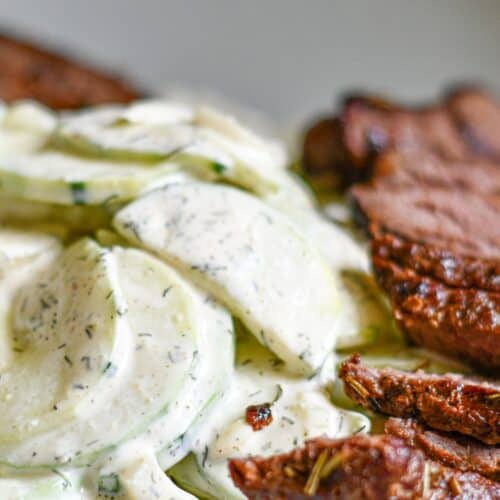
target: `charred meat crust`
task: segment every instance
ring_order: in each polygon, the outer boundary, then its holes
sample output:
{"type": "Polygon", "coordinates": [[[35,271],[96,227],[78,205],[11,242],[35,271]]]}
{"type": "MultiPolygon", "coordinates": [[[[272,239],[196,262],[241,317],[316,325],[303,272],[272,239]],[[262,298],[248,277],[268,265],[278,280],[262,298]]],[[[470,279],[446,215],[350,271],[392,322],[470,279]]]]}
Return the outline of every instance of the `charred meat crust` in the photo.
{"type": "Polygon", "coordinates": [[[355,355],[342,364],[339,375],[343,381],[346,394],[364,408],[386,415],[403,418],[412,418],[435,429],[450,432],[454,432],[473,437],[487,444],[495,445],[500,444],[500,388],[497,384],[477,381],[457,375],[432,375],[421,372],[410,373],[390,368],[381,369],[369,368],[361,363],[359,355],[355,355]]]}
{"type": "Polygon", "coordinates": [[[451,288],[432,278],[419,276],[409,268],[401,268],[389,260],[374,256],[372,260],[377,280],[383,289],[388,293],[396,320],[409,339],[418,345],[464,360],[475,366],[480,370],[496,374],[500,374],[500,325],[498,319],[500,315],[500,293],[471,288],[451,288]]]}
{"type": "Polygon", "coordinates": [[[409,240],[391,233],[381,233],[373,238],[371,248],[373,258],[389,260],[401,268],[408,268],[420,275],[432,277],[450,287],[467,288],[475,288],[489,291],[500,292],[500,260],[494,259],[480,259],[471,256],[467,257],[460,256],[444,248],[409,240]]]}
{"type": "Polygon", "coordinates": [[[422,451],[409,446],[401,439],[389,435],[379,436],[352,436],[348,438],[335,440],[320,438],[306,442],[304,447],[288,453],[267,458],[256,457],[231,460],[229,466],[233,481],[249,499],[269,500],[300,499],[312,498],[318,499],[380,500],[394,498],[402,499],[429,498],[495,499],[500,495],[500,485],[491,481],[476,473],[463,472],[426,460],[422,451]]]}
{"type": "Polygon", "coordinates": [[[386,433],[403,439],[408,445],[421,449],[427,457],[448,466],[464,471],[476,472],[484,476],[497,481],[500,480],[500,446],[486,445],[472,438],[455,433],[446,433],[433,430],[412,419],[389,418],[384,426],[386,433]]]}
{"type": "MultiPolygon", "coordinates": [[[[389,294],[398,324],[412,341],[422,346],[466,360],[483,371],[500,372],[500,224],[500,197],[495,187],[500,181],[500,167],[496,176],[492,172],[467,184],[470,189],[463,189],[443,182],[441,186],[423,181],[410,181],[399,173],[378,178],[369,185],[357,185],[352,190],[354,208],[358,223],[366,227],[371,238],[372,263],[379,285],[389,294]],[[488,193],[488,177],[494,189],[492,193],[488,193]]],[[[422,162],[429,161],[429,156],[422,155],[422,162]]],[[[483,172],[481,166],[476,165],[477,172],[483,172]]]]}
{"type": "Polygon", "coordinates": [[[35,99],[54,109],[73,109],[113,102],[128,102],[141,97],[141,92],[114,76],[96,70],[86,65],[40,47],[35,44],[13,38],[4,34],[0,34],[0,98],[8,102],[23,99],[35,99]]]}

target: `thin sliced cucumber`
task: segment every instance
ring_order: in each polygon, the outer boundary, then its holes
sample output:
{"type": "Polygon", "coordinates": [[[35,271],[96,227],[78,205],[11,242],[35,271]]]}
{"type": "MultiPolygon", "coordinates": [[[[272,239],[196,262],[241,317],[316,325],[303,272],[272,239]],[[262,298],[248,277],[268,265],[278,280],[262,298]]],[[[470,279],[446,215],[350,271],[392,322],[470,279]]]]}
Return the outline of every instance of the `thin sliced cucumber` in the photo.
{"type": "Polygon", "coordinates": [[[371,275],[355,271],[344,271],[339,274],[342,285],[341,299],[342,309],[339,337],[336,348],[342,350],[357,348],[377,342],[393,342],[400,337],[393,315],[388,304],[385,300],[371,275]]]}
{"type": "Polygon", "coordinates": [[[87,159],[51,151],[27,155],[14,155],[0,158],[0,194],[42,202],[69,205],[95,205],[104,203],[110,200],[118,201],[133,199],[155,182],[175,172],[178,166],[172,164],[162,164],[152,168],[146,168],[139,164],[121,164],[87,159]]]}
{"type": "Polygon", "coordinates": [[[59,242],[57,238],[45,233],[34,231],[24,230],[12,227],[0,227],[0,269],[3,262],[10,266],[14,263],[24,262],[48,250],[59,246],[59,242]]]}
{"type": "Polygon", "coordinates": [[[159,466],[154,456],[146,455],[143,452],[143,456],[136,457],[133,461],[126,464],[115,473],[101,476],[98,485],[98,499],[108,499],[111,497],[117,497],[124,500],[197,500],[193,496],[177,487],[159,466]]]}
{"type": "Polygon", "coordinates": [[[231,187],[194,183],[168,187],[151,193],[121,210],[114,219],[115,229],[123,236],[134,243],[153,251],[181,269],[202,286],[208,289],[240,319],[258,339],[285,361],[291,370],[309,375],[318,368],[335,343],[337,316],[337,293],[332,275],[326,263],[316,251],[282,215],[255,198],[231,187]]]}
{"type": "Polygon", "coordinates": [[[99,206],[84,206],[72,205],[64,206],[46,203],[0,195],[0,224],[13,225],[36,230],[43,230],[55,234],[63,239],[67,239],[73,234],[89,234],[98,228],[109,226],[112,215],[122,204],[115,203],[111,199],[99,206]]]}
{"type": "Polygon", "coordinates": [[[3,372],[0,381],[0,446],[5,446],[25,440],[55,428],[74,418],[79,403],[92,396],[108,364],[123,352],[114,345],[120,329],[115,313],[119,306],[113,293],[114,289],[112,264],[101,248],[90,240],[82,240],[69,248],[49,267],[20,289],[12,305],[11,311],[12,331],[1,331],[2,335],[9,337],[14,355],[9,366],[3,372]]]}
{"type": "Polygon", "coordinates": [[[56,146],[98,158],[155,163],[160,161],[171,160],[207,180],[220,179],[236,184],[259,194],[272,193],[279,189],[282,178],[279,174],[283,170],[286,160],[284,150],[279,144],[262,139],[244,128],[233,119],[207,108],[195,110],[171,102],[152,101],[124,107],[111,106],[66,116],[62,121],[53,139],[56,146]]]}
{"type": "Polygon", "coordinates": [[[173,425],[171,420],[158,420],[151,429],[152,434],[170,437],[163,440],[169,443],[157,453],[158,460],[163,470],[168,468],[181,459],[190,451],[196,438],[206,419],[224,396],[230,385],[234,371],[235,343],[233,324],[232,319],[226,310],[219,305],[209,296],[203,297],[203,315],[207,323],[207,329],[204,341],[202,366],[196,382],[190,390],[181,420],[176,422],[177,429],[183,433],[176,441],[171,431],[166,431],[173,425]]]}
{"type": "Polygon", "coordinates": [[[21,101],[8,106],[4,105],[0,118],[0,158],[9,154],[17,154],[28,153],[36,151],[46,143],[57,126],[57,118],[51,111],[39,104],[32,101],[21,101]]]}
{"type": "MultiPolygon", "coordinates": [[[[104,252],[114,264],[118,278],[112,295],[120,299],[112,318],[120,323],[119,343],[124,347],[121,357],[106,365],[103,374],[104,384],[98,385],[98,393],[80,403],[76,414],[67,422],[55,429],[42,433],[9,446],[0,447],[0,454],[6,462],[20,466],[37,466],[67,463],[82,465],[95,461],[102,453],[125,441],[133,442],[135,436],[141,442],[147,441],[157,450],[176,440],[185,432],[212,394],[199,394],[197,379],[203,372],[207,336],[212,327],[203,301],[195,290],[164,263],[141,251],[116,247],[104,252]]],[[[225,330],[228,343],[232,332],[225,330]]]]}
{"type": "Polygon", "coordinates": [[[193,447],[194,460],[190,457],[167,471],[181,486],[189,488],[188,484],[194,484],[197,493],[201,491],[205,497],[239,499],[245,498],[235,487],[229,475],[227,463],[229,458],[249,456],[267,456],[288,451],[303,444],[304,440],[318,436],[341,437],[357,432],[369,431],[370,421],[361,414],[335,408],[318,387],[316,381],[309,381],[290,375],[267,348],[258,344],[255,338],[247,334],[239,336],[236,374],[229,394],[216,413],[205,422],[204,429],[193,447]],[[248,405],[268,403],[272,416],[272,421],[257,432],[246,422],[245,413],[248,405]]]}

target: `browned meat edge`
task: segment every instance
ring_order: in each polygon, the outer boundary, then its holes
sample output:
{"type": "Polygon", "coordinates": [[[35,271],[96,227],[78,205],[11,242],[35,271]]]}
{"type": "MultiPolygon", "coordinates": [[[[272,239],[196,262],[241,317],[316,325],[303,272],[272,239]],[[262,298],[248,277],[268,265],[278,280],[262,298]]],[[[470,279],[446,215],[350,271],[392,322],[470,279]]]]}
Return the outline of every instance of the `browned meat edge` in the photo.
{"type": "Polygon", "coordinates": [[[370,500],[430,498],[443,499],[455,498],[484,500],[498,498],[500,494],[500,485],[478,474],[449,468],[435,462],[426,461],[423,451],[408,446],[402,439],[391,436],[359,436],[335,440],[319,438],[307,442],[304,447],[288,453],[267,458],[255,457],[231,460],[229,466],[233,481],[249,499],[270,500],[296,500],[309,498],[320,499],[370,500]]]}
{"type": "Polygon", "coordinates": [[[486,445],[472,438],[455,433],[447,433],[433,430],[412,419],[389,418],[385,425],[385,432],[403,439],[408,445],[419,448],[423,451],[426,457],[451,467],[464,471],[476,472],[494,480],[500,480],[500,446],[486,445]]]}
{"type": "Polygon", "coordinates": [[[424,243],[442,248],[458,256],[471,257],[478,259],[494,259],[500,262],[500,196],[489,195],[440,187],[415,184],[392,184],[389,179],[369,185],[357,185],[351,191],[357,221],[374,235],[382,231],[394,233],[409,240],[424,243]]]}
{"type": "Polygon", "coordinates": [[[141,97],[142,92],[118,78],[108,73],[99,71],[79,62],[31,43],[14,38],[0,33],[0,98],[8,102],[20,99],[35,99],[54,109],[71,109],[111,102],[128,102],[141,97]]]}
{"type": "Polygon", "coordinates": [[[500,444],[500,388],[497,384],[477,381],[458,375],[433,375],[420,372],[410,373],[390,368],[378,369],[367,367],[361,363],[359,355],[354,355],[342,364],[339,374],[344,383],[344,390],[349,397],[365,408],[386,415],[403,418],[412,418],[435,429],[450,432],[456,432],[473,437],[487,444],[495,445],[500,444]]]}
{"type": "Polygon", "coordinates": [[[371,257],[378,284],[388,293],[397,322],[409,339],[418,345],[469,362],[479,370],[495,375],[500,375],[500,293],[470,288],[451,288],[432,278],[420,276],[410,269],[399,267],[391,261],[375,255],[371,257]]]}
{"type": "Polygon", "coordinates": [[[433,278],[450,287],[467,288],[476,288],[489,291],[500,292],[500,259],[480,259],[473,257],[463,257],[443,248],[406,239],[391,233],[382,232],[373,238],[371,248],[373,257],[391,261],[401,268],[409,268],[420,275],[433,278]]]}

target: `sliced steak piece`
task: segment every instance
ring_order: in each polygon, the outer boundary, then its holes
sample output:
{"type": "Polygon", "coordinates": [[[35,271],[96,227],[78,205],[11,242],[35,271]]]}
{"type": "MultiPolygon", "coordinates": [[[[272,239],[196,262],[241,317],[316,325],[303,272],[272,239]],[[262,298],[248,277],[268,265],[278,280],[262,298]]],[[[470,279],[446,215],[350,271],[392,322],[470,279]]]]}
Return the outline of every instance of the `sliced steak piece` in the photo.
{"type": "Polygon", "coordinates": [[[483,90],[479,89],[463,89],[453,93],[449,98],[447,103],[447,107],[460,132],[471,148],[483,157],[492,159],[500,162],[500,104],[493,97],[483,90]]]}
{"type": "Polygon", "coordinates": [[[376,160],[381,153],[389,151],[407,152],[414,151],[431,153],[446,160],[467,161],[478,159],[500,161],[500,106],[493,96],[481,89],[466,87],[452,92],[437,105],[418,107],[403,106],[375,96],[358,95],[344,99],[339,116],[331,116],[313,125],[305,135],[303,148],[304,170],[314,181],[319,175],[336,179],[336,183],[327,183],[324,187],[345,186],[377,176],[376,160]],[[335,127],[325,127],[326,122],[335,123],[335,127]]]}
{"type": "Polygon", "coordinates": [[[342,364],[339,375],[343,381],[346,394],[364,408],[387,415],[403,418],[413,418],[435,429],[450,432],[456,432],[473,437],[487,444],[495,445],[500,444],[500,385],[488,382],[472,380],[459,375],[431,375],[421,371],[410,373],[390,368],[378,369],[367,367],[361,363],[359,355],[355,355],[342,364]]]}
{"type": "Polygon", "coordinates": [[[461,256],[473,256],[477,258],[496,259],[500,258],[500,197],[480,195],[470,191],[463,191],[437,187],[404,184],[391,185],[384,181],[365,186],[359,185],[351,190],[354,201],[357,218],[360,223],[373,229],[382,229],[403,236],[408,239],[435,245],[461,256]]]}
{"type": "Polygon", "coordinates": [[[15,39],[5,35],[0,35],[0,99],[10,102],[20,99],[35,99],[54,109],[71,109],[106,103],[121,102],[128,102],[138,98],[141,93],[115,76],[94,69],[86,65],[45,49],[37,45],[15,39]]]}
{"type": "Polygon", "coordinates": [[[396,320],[409,339],[420,346],[467,361],[478,369],[493,374],[500,374],[500,293],[472,288],[452,288],[432,278],[419,275],[411,269],[400,267],[390,260],[373,255],[372,261],[378,283],[388,293],[396,320]]]}
{"type": "Polygon", "coordinates": [[[343,128],[343,145],[352,163],[360,168],[369,168],[371,162],[375,159],[375,155],[388,150],[413,150],[433,152],[445,158],[452,159],[464,159],[472,156],[472,152],[461,136],[446,108],[441,106],[413,108],[405,107],[368,97],[359,96],[348,98],[345,102],[340,118],[343,128]]]}
{"type": "Polygon", "coordinates": [[[500,292],[500,259],[479,259],[475,257],[463,257],[441,247],[409,240],[391,233],[382,232],[372,238],[371,249],[373,259],[389,260],[401,268],[408,268],[420,275],[431,277],[451,287],[468,288],[476,288],[489,291],[500,292]]]}
{"type": "Polygon", "coordinates": [[[476,472],[494,480],[500,480],[500,446],[486,445],[472,438],[466,437],[456,433],[446,433],[433,430],[412,419],[389,418],[385,425],[385,432],[403,439],[408,445],[419,448],[425,453],[426,457],[462,471],[476,472]]]}
{"type": "Polygon", "coordinates": [[[340,120],[327,117],[318,121],[307,130],[304,139],[303,158],[302,160],[308,175],[316,187],[323,191],[342,189],[354,182],[365,179],[364,177],[358,178],[357,175],[365,176],[363,171],[352,167],[345,154],[345,150],[342,143],[342,132],[340,120]],[[340,175],[330,167],[335,164],[340,175]]]}
{"type": "Polygon", "coordinates": [[[441,499],[457,498],[466,499],[494,499],[500,496],[500,485],[475,473],[466,473],[426,460],[422,451],[409,446],[401,439],[387,435],[383,436],[352,436],[348,438],[335,440],[320,438],[309,441],[301,448],[288,453],[267,458],[255,457],[231,460],[229,466],[233,481],[249,499],[269,500],[330,499],[369,500],[430,498],[441,499]]]}
{"type": "Polygon", "coordinates": [[[500,164],[482,160],[446,160],[435,155],[424,151],[399,152],[391,151],[379,155],[374,163],[375,186],[383,182],[381,187],[386,190],[403,185],[418,185],[422,187],[443,187],[454,190],[463,191],[471,191],[478,194],[493,195],[500,196],[500,164]]]}

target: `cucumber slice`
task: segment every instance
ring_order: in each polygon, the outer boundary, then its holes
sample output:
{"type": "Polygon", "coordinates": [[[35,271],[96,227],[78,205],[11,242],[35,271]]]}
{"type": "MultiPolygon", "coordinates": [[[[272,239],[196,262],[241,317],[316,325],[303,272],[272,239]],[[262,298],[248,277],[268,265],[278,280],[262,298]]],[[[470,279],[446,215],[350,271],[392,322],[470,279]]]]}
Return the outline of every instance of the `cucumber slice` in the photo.
{"type": "Polygon", "coordinates": [[[185,272],[194,280],[209,290],[237,316],[257,338],[285,361],[291,370],[309,375],[318,368],[335,343],[337,316],[337,293],[332,275],[323,259],[282,215],[255,198],[231,187],[193,183],[172,186],[153,192],[119,211],[113,222],[116,230],[127,239],[157,253],[185,272]]]}
{"type": "Polygon", "coordinates": [[[174,481],[178,485],[185,490],[193,494],[196,498],[204,500],[218,500],[223,497],[226,500],[240,500],[245,498],[236,490],[221,490],[220,486],[212,483],[209,477],[205,475],[194,454],[190,454],[166,472],[174,481]]]}
{"type": "Polygon", "coordinates": [[[177,167],[173,164],[162,164],[152,168],[146,168],[139,164],[121,164],[87,159],[49,151],[30,155],[14,155],[0,158],[0,192],[5,195],[49,203],[68,205],[97,205],[111,200],[115,201],[126,200],[134,198],[154,182],[176,171],[177,167]]]}
{"type": "MultiPolygon", "coordinates": [[[[199,392],[195,391],[205,358],[204,350],[207,328],[206,308],[198,293],[165,264],[140,250],[117,248],[110,251],[102,251],[116,268],[117,282],[111,291],[120,305],[113,311],[112,319],[121,327],[116,341],[122,348],[122,354],[104,367],[103,383],[96,384],[93,396],[81,401],[71,419],[56,428],[22,440],[10,446],[0,446],[0,456],[3,461],[18,466],[39,466],[70,462],[75,465],[84,465],[93,461],[103,452],[139,435],[157,450],[176,439],[187,429],[211,394],[206,394],[198,401],[199,392]]],[[[230,331],[224,333],[230,339],[230,331]]]]}
{"type": "Polygon", "coordinates": [[[43,106],[32,101],[21,101],[8,106],[4,106],[0,119],[0,157],[9,154],[29,153],[37,150],[45,144],[57,126],[57,118],[53,113],[43,106]]]}
{"type": "Polygon", "coordinates": [[[196,500],[193,496],[177,487],[159,466],[154,456],[147,455],[136,459],[122,468],[117,472],[102,477],[99,481],[99,491],[98,498],[107,499],[111,497],[118,497],[124,500],[196,500]]]}
{"type": "Polygon", "coordinates": [[[0,445],[18,442],[59,426],[73,417],[79,402],[92,395],[92,391],[101,378],[106,365],[121,352],[113,353],[115,338],[118,334],[118,325],[115,312],[118,306],[114,297],[112,271],[107,257],[96,244],[89,240],[83,240],[65,251],[55,263],[19,291],[11,309],[12,332],[3,331],[2,335],[11,335],[12,349],[16,354],[9,367],[3,371],[0,381],[0,445]]]}
{"type": "Polygon", "coordinates": [[[110,106],[65,116],[62,120],[53,140],[57,146],[96,157],[126,161],[157,162],[169,159],[206,180],[220,179],[233,183],[260,194],[276,192],[282,179],[279,174],[283,169],[287,159],[283,148],[277,143],[263,140],[241,126],[235,120],[206,107],[197,110],[166,101],[152,101],[132,105],[128,107],[110,106]]]}
{"type": "Polygon", "coordinates": [[[203,297],[203,316],[207,323],[207,330],[202,351],[203,355],[200,373],[189,392],[187,401],[183,407],[179,404],[179,408],[184,408],[182,413],[175,422],[179,437],[176,441],[172,431],[166,431],[174,425],[171,419],[158,419],[150,430],[152,435],[163,436],[168,445],[162,448],[157,455],[161,468],[165,470],[181,459],[191,450],[194,443],[207,418],[222,399],[229,387],[234,373],[235,339],[232,319],[226,310],[220,306],[210,296],[203,297]]]}
{"type": "Polygon", "coordinates": [[[370,423],[364,415],[335,408],[314,380],[309,381],[289,374],[271,353],[251,336],[243,334],[239,336],[237,366],[233,384],[227,398],[216,413],[205,422],[203,432],[193,447],[194,461],[189,458],[167,471],[183,488],[193,482],[197,492],[203,492],[203,496],[228,499],[244,499],[243,495],[235,487],[229,475],[227,464],[229,458],[251,455],[267,456],[288,451],[302,444],[306,439],[325,435],[333,438],[346,436],[358,431],[369,431],[370,423]],[[257,432],[246,423],[245,412],[248,405],[269,403],[273,419],[271,423],[257,432]]]}
{"type": "Polygon", "coordinates": [[[40,232],[23,230],[10,227],[0,227],[0,270],[3,262],[9,267],[13,264],[25,262],[50,249],[54,249],[60,245],[58,239],[50,235],[40,232]]]}
{"type": "Polygon", "coordinates": [[[122,205],[114,203],[112,199],[108,203],[98,206],[86,206],[68,205],[63,208],[59,205],[39,202],[7,196],[0,195],[0,223],[20,226],[24,228],[39,228],[56,235],[67,241],[72,234],[89,234],[98,228],[109,226],[112,215],[122,205]]]}
{"type": "Polygon", "coordinates": [[[365,273],[353,271],[343,271],[340,275],[342,285],[341,298],[342,310],[338,340],[336,348],[340,350],[352,349],[378,342],[393,342],[399,338],[400,334],[389,306],[385,300],[371,275],[365,273]]]}
{"type": "MultiPolygon", "coordinates": [[[[188,296],[192,303],[192,309],[185,314],[183,321],[192,323],[190,330],[196,334],[196,348],[193,352],[193,366],[184,381],[182,387],[170,401],[168,407],[163,409],[152,418],[143,420],[142,425],[136,430],[137,438],[130,434],[127,446],[134,447],[137,441],[142,448],[147,444],[155,451],[163,450],[162,468],[169,466],[186,454],[186,443],[180,448],[174,445],[184,438],[187,442],[190,427],[203,413],[207,405],[219,399],[230,381],[234,362],[234,340],[231,316],[209,297],[203,295],[179,277],[166,264],[142,251],[133,249],[123,249],[116,247],[112,251],[117,257],[123,277],[135,273],[135,279],[128,284],[123,284],[123,290],[131,289],[132,283],[136,296],[129,296],[128,304],[139,304],[136,320],[129,315],[133,309],[129,306],[128,320],[133,331],[138,331],[140,351],[143,355],[144,371],[153,372],[152,378],[158,381],[158,374],[162,373],[161,367],[155,368],[150,361],[156,358],[148,353],[150,349],[154,349],[153,338],[162,336],[168,315],[173,315],[174,320],[181,321],[182,309],[178,306],[165,304],[171,294],[182,293],[188,296]],[[175,281],[171,279],[169,283],[160,279],[165,270],[177,277],[175,281]],[[149,291],[144,295],[145,283],[149,291]]],[[[141,406],[132,400],[128,413],[135,411],[141,406]]],[[[168,358],[177,356],[177,350],[167,353],[168,358]]],[[[183,345],[178,340],[174,345],[174,350],[183,345]]],[[[186,334],[189,328],[180,329],[182,335],[186,334]]],[[[174,383],[173,377],[169,377],[169,383],[174,383]]],[[[162,384],[167,379],[159,377],[162,384]]]]}

